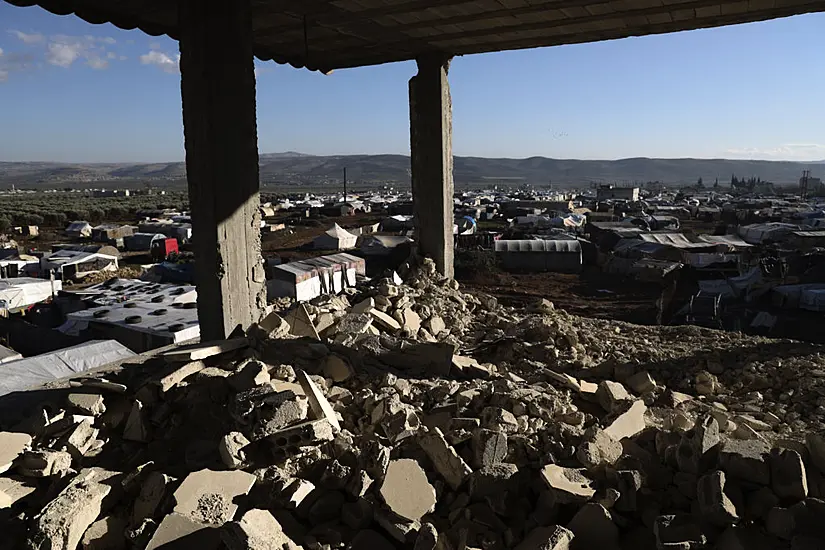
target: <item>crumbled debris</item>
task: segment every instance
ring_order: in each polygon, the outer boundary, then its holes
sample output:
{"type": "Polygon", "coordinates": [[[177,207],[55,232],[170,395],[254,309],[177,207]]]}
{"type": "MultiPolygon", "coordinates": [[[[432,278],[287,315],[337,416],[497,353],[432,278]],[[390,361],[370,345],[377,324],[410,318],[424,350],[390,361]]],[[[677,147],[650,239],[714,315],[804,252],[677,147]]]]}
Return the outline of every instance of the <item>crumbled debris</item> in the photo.
{"type": "Polygon", "coordinates": [[[491,298],[463,293],[453,281],[439,279],[429,261],[400,281],[397,276],[359,284],[340,297],[323,296],[290,311],[272,313],[242,337],[179,349],[138,368],[75,381],[60,399],[26,413],[27,421],[6,426],[0,436],[0,510],[20,525],[18,543],[32,548],[121,547],[142,550],[184,545],[197,548],[373,549],[378,548],[564,550],[583,548],[825,548],[825,376],[808,374],[821,371],[825,348],[689,327],[646,327],[571,316],[545,299],[524,310],[504,307],[491,298]]]}

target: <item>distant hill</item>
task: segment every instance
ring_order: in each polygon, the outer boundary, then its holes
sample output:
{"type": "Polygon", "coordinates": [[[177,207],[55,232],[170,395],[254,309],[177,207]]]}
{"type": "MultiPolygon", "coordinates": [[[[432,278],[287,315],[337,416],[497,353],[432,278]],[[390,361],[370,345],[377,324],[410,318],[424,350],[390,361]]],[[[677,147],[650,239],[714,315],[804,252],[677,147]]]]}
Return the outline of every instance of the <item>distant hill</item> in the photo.
{"type": "MultiPolygon", "coordinates": [[[[706,185],[712,185],[717,177],[721,184],[727,184],[734,173],[739,177],[756,177],[779,184],[797,184],[803,169],[811,169],[812,176],[825,178],[825,161],[804,163],[781,161],[712,159],[668,159],[632,158],[617,160],[581,160],[534,157],[522,159],[465,157],[454,157],[454,176],[457,185],[500,184],[539,184],[580,185],[592,182],[623,183],[658,181],[668,184],[693,184],[701,177],[706,185]]],[[[260,154],[261,179],[264,184],[288,184],[339,182],[346,166],[349,181],[356,183],[386,183],[409,184],[409,157],[401,155],[366,155],[318,156],[292,152],[260,154]]],[[[185,164],[181,162],[158,163],[81,164],[38,162],[0,162],[0,188],[14,185],[53,187],[62,185],[117,181],[149,181],[162,185],[164,181],[179,181],[185,178],[185,164]]]]}

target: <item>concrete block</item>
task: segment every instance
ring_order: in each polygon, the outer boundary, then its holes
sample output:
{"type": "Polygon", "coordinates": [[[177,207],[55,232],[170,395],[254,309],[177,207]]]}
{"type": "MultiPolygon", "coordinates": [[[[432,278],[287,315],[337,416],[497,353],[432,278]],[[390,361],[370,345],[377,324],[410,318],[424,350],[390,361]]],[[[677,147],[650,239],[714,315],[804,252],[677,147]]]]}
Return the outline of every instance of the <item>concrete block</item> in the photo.
{"type": "Polygon", "coordinates": [[[423,469],[412,459],[391,460],[379,492],[383,500],[394,514],[411,521],[417,521],[425,514],[433,510],[436,503],[436,496],[435,489],[431,486],[423,469]]]}
{"type": "Polygon", "coordinates": [[[32,442],[32,438],[28,433],[6,432],[0,432],[0,473],[4,473],[10,469],[17,458],[30,448],[32,442]]]}
{"type": "Polygon", "coordinates": [[[435,468],[453,489],[457,490],[468,478],[473,472],[466,463],[446,441],[440,429],[435,428],[426,432],[419,432],[417,439],[419,444],[433,463],[435,468]]]}
{"type": "Polygon", "coordinates": [[[545,466],[541,471],[541,478],[553,492],[561,503],[575,503],[587,501],[593,497],[595,493],[595,489],[592,481],[585,476],[586,469],[576,469],[563,467],[553,464],[545,466]]]}
{"type": "Polygon", "coordinates": [[[186,515],[198,522],[215,524],[220,525],[232,519],[237,509],[236,498],[249,492],[256,480],[254,475],[240,471],[215,471],[204,469],[188,475],[174,494],[176,505],[173,511],[179,514],[186,515]]]}
{"type": "Polygon", "coordinates": [[[168,548],[196,548],[200,550],[217,550],[222,544],[218,526],[198,521],[187,515],[173,512],[165,517],[158,527],[145,550],[164,550],[168,548]]]}
{"type": "Polygon", "coordinates": [[[771,487],[779,499],[793,502],[803,500],[808,497],[808,487],[806,471],[802,458],[797,451],[789,449],[782,449],[774,448],[769,456],[771,487]]]}
{"type": "Polygon", "coordinates": [[[297,544],[285,533],[281,525],[268,510],[253,509],[246,512],[240,520],[231,522],[225,525],[221,532],[221,537],[228,550],[298,550],[302,548],[297,544]]]}
{"type": "Polygon", "coordinates": [[[85,414],[93,416],[101,416],[106,410],[103,396],[101,394],[89,393],[70,393],[67,398],[68,406],[72,407],[85,414]]]}
{"type": "Polygon", "coordinates": [[[717,525],[722,526],[737,522],[740,517],[733,503],[725,492],[726,475],[721,471],[715,471],[699,478],[697,488],[697,496],[699,508],[703,516],[709,521],[717,525]]]}

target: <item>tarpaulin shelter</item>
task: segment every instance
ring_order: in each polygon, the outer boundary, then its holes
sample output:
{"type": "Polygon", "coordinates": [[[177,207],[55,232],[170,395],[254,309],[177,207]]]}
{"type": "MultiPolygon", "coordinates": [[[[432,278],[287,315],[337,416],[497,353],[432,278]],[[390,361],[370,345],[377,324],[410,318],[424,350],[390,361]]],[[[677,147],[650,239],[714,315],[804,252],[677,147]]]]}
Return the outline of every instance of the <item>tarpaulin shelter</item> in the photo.
{"type": "Polygon", "coordinates": [[[341,227],[336,223],[332,228],[315,238],[313,245],[315,249],[326,250],[345,250],[355,248],[357,240],[357,236],[350,233],[341,227]]]}

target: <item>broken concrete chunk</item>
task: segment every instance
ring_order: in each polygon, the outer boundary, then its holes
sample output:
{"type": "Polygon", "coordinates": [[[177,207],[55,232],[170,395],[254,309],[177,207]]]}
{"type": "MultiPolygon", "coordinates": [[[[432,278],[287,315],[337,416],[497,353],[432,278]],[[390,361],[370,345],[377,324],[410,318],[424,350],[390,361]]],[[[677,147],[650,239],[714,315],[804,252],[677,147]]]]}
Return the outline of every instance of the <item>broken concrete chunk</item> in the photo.
{"type": "Polygon", "coordinates": [[[544,526],[536,527],[527,534],[520,544],[515,547],[515,550],[569,550],[572,542],[575,536],[573,532],[563,527],[556,525],[546,527],[544,526]]]}
{"type": "Polygon", "coordinates": [[[190,362],[204,359],[239,349],[248,346],[249,340],[244,337],[223,340],[199,343],[180,347],[172,351],[167,352],[163,354],[164,359],[169,362],[190,362]]]}
{"type": "Polygon", "coordinates": [[[316,340],[320,340],[319,335],[309,314],[305,304],[300,303],[290,311],[286,316],[286,320],[290,326],[290,334],[299,337],[307,337],[316,340]]]}
{"type": "Polygon", "coordinates": [[[18,470],[21,475],[28,477],[49,477],[55,475],[62,475],[71,468],[72,458],[68,452],[47,450],[38,450],[36,451],[28,451],[21,457],[18,470]]]}
{"type": "Polygon", "coordinates": [[[614,412],[624,407],[626,403],[632,401],[633,397],[628,393],[626,389],[621,383],[608,380],[598,383],[598,389],[596,393],[596,397],[602,408],[608,412],[614,412]]]}
{"type": "Polygon", "coordinates": [[[720,526],[724,526],[738,521],[739,515],[734,505],[725,492],[725,473],[721,471],[715,471],[699,478],[697,488],[697,497],[700,511],[707,520],[720,526]]]}
{"type": "Polygon", "coordinates": [[[373,319],[376,324],[383,329],[388,331],[395,332],[401,330],[401,324],[389,315],[377,309],[371,309],[368,313],[373,319]]]}
{"type": "Polygon", "coordinates": [[[501,431],[508,434],[512,434],[517,432],[519,428],[517,419],[511,412],[499,407],[485,407],[482,412],[482,426],[488,429],[501,431]]]}
{"type": "Polygon", "coordinates": [[[390,462],[380,490],[381,497],[393,513],[409,521],[417,521],[425,514],[433,510],[436,502],[436,496],[435,489],[431,486],[423,469],[413,459],[398,459],[390,462]]]}
{"type": "Polygon", "coordinates": [[[435,428],[425,433],[421,431],[418,436],[418,443],[432,461],[436,469],[453,489],[457,490],[473,472],[465,462],[447,442],[440,429],[435,428]]]}
{"type": "Polygon", "coordinates": [[[771,487],[776,496],[785,501],[797,501],[804,500],[808,495],[808,487],[806,471],[802,458],[797,451],[789,449],[773,449],[769,455],[771,487]]]}
{"type": "Polygon", "coordinates": [[[68,405],[82,412],[82,413],[94,416],[101,416],[106,410],[103,396],[99,394],[87,393],[70,393],[67,398],[68,405]]]}
{"type": "Polygon", "coordinates": [[[15,460],[27,450],[31,446],[32,438],[29,434],[13,432],[0,432],[0,474],[8,471],[12,466],[15,460]]]}
{"type": "Polygon", "coordinates": [[[641,400],[637,400],[624,412],[619,415],[604,431],[615,440],[619,441],[627,437],[631,437],[639,433],[645,429],[646,425],[644,416],[647,410],[645,403],[641,400]]]}
{"type": "Polygon", "coordinates": [[[37,487],[30,481],[21,478],[5,477],[0,477],[0,510],[12,507],[17,502],[24,499],[35,491],[37,487]]]}
{"type": "Polygon", "coordinates": [[[300,447],[317,444],[322,441],[330,441],[334,439],[334,432],[332,426],[325,418],[321,420],[314,420],[305,422],[274,432],[266,438],[272,446],[274,451],[289,453],[294,453],[300,447]]]}
{"type": "Polygon", "coordinates": [[[132,525],[138,525],[146,519],[154,517],[162,501],[167,494],[167,490],[174,479],[167,475],[157,471],[153,471],[148,473],[142,485],[138,496],[133,505],[132,520],[132,525]]]}
{"type": "Polygon", "coordinates": [[[81,543],[82,550],[121,550],[126,548],[126,542],[125,531],[127,526],[126,522],[122,517],[111,515],[102,518],[94,522],[86,531],[83,536],[81,543]]]}
{"type": "Polygon", "coordinates": [[[60,549],[67,550],[75,549],[79,544],[83,535],[89,527],[100,515],[104,498],[112,491],[111,479],[115,474],[99,468],[83,469],[57,497],[46,505],[37,517],[29,532],[28,548],[42,550],[60,549]]]}
{"type": "Polygon", "coordinates": [[[589,469],[615,464],[622,455],[622,445],[607,433],[595,425],[586,431],[581,443],[577,449],[576,456],[581,464],[589,469]]]}
{"type": "Polygon", "coordinates": [[[640,395],[644,394],[653,390],[656,388],[656,383],[647,371],[639,371],[628,378],[625,382],[634,392],[640,395]]]}
{"type": "Polygon", "coordinates": [[[145,550],[163,550],[167,548],[195,548],[199,550],[217,550],[221,545],[218,527],[214,525],[197,521],[190,516],[173,512],[165,517],[158,527],[145,550]]]}
{"type": "Polygon", "coordinates": [[[544,481],[557,497],[560,502],[583,502],[589,500],[595,493],[593,482],[584,475],[586,469],[579,469],[567,468],[552,464],[544,467],[541,472],[541,476],[544,481]]]}
{"type": "Polygon", "coordinates": [[[323,367],[324,376],[331,379],[335,382],[342,382],[352,377],[354,373],[353,369],[347,361],[336,355],[331,354],[326,357],[323,367]]]}
{"type": "Polygon", "coordinates": [[[247,494],[254,484],[256,479],[254,475],[240,471],[215,471],[204,469],[188,475],[174,494],[176,505],[173,511],[179,514],[186,515],[198,522],[220,525],[232,519],[237,509],[235,500],[238,496],[247,494]]]}
{"type": "Polygon", "coordinates": [[[123,438],[130,441],[145,442],[149,440],[148,428],[143,417],[143,405],[140,400],[135,400],[133,404],[132,409],[127,419],[123,434],[123,438]]]}
{"type": "Polygon", "coordinates": [[[411,308],[407,307],[400,311],[401,322],[403,333],[413,336],[417,334],[421,327],[421,317],[411,308]]]}
{"type": "Polygon", "coordinates": [[[252,360],[246,363],[239,371],[230,376],[227,380],[230,386],[236,391],[241,392],[260,386],[268,385],[270,382],[270,376],[268,368],[263,362],[252,360]]]}
{"type": "Polygon", "coordinates": [[[503,431],[478,428],[473,431],[473,435],[472,444],[475,467],[485,467],[500,463],[506,458],[508,452],[507,435],[503,431]]]}
{"type": "Polygon", "coordinates": [[[286,390],[266,395],[262,400],[261,407],[257,409],[260,417],[252,432],[252,437],[258,439],[266,437],[284,429],[288,426],[304,420],[308,417],[309,403],[305,396],[297,395],[294,391],[286,390]]]}
{"type": "Polygon", "coordinates": [[[677,448],[676,461],[681,471],[693,474],[698,474],[707,470],[716,459],[717,447],[720,441],[719,428],[717,421],[712,415],[706,415],[698,420],[691,431],[683,436],[677,448]]]}
{"type": "Polygon", "coordinates": [[[84,456],[94,442],[100,430],[93,427],[91,422],[86,420],[75,427],[66,439],[66,447],[75,459],[79,459],[84,456]]]}
{"type": "Polygon", "coordinates": [[[301,479],[296,479],[285,488],[281,496],[285,499],[285,506],[287,509],[294,510],[303,504],[307,497],[315,491],[315,485],[308,481],[301,479]]]}
{"type": "Polygon", "coordinates": [[[242,467],[246,459],[243,448],[251,443],[241,432],[231,432],[221,438],[218,449],[222,461],[229,469],[238,469],[242,467]]]}
{"type": "Polygon", "coordinates": [[[770,469],[767,459],[769,451],[767,444],[757,440],[728,440],[722,443],[720,450],[720,464],[722,469],[732,478],[762,485],[770,485],[770,469]]]}
{"type": "MultiPolygon", "coordinates": [[[[272,312],[262,319],[256,326],[262,337],[272,339],[280,339],[286,337],[289,333],[291,328],[288,322],[275,312],[272,312]]],[[[254,329],[250,332],[256,332],[254,329]]]]}
{"type": "Polygon", "coordinates": [[[285,534],[281,525],[268,510],[252,509],[245,513],[240,520],[231,522],[224,526],[221,532],[221,537],[228,550],[299,550],[300,546],[285,534]]]}
{"type": "Polygon", "coordinates": [[[336,413],[322,392],[304,371],[297,371],[296,377],[309,401],[309,405],[317,419],[326,419],[333,429],[335,433],[339,432],[341,429],[336,413]]]}
{"type": "Polygon", "coordinates": [[[806,446],[809,452],[811,462],[821,473],[825,474],[825,436],[814,433],[809,433],[806,437],[806,446]]]}
{"type": "Polygon", "coordinates": [[[204,369],[207,366],[201,361],[193,361],[182,366],[171,373],[163,377],[159,382],[161,391],[165,393],[180,384],[188,377],[204,369]]]}

